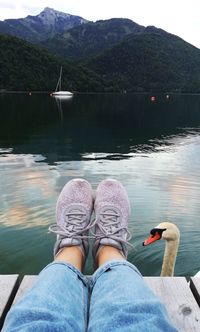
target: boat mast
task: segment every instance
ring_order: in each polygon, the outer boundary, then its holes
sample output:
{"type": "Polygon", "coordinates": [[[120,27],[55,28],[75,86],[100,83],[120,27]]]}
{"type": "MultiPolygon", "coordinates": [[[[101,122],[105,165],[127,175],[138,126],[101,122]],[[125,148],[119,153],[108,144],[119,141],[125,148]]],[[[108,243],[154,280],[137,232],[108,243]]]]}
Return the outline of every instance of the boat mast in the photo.
{"type": "Polygon", "coordinates": [[[61,65],[60,71],[60,75],[56,86],[56,90],[54,91],[61,91],[61,83],[62,71],[62,67],[61,65]]]}
{"type": "Polygon", "coordinates": [[[61,65],[60,74],[60,82],[59,89],[61,92],[61,83],[62,71],[62,67],[61,65]]]}

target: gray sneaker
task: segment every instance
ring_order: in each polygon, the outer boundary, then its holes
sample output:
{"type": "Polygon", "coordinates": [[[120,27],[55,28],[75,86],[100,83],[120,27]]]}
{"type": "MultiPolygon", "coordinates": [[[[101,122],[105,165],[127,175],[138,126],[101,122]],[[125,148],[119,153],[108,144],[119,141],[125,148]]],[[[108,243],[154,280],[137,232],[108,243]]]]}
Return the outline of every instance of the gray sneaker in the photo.
{"type": "Polygon", "coordinates": [[[98,187],[96,193],[96,197],[94,207],[96,218],[94,223],[95,227],[94,236],[95,237],[93,247],[93,256],[95,260],[98,253],[102,246],[112,246],[120,250],[124,257],[127,258],[127,244],[131,237],[128,228],[128,223],[130,215],[130,205],[127,193],[122,185],[118,180],[108,179],[101,182],[98,187]]]}
{"type": "Polygon", "coordinates": [[[66,184],[62,190],[59,196],[56,207],[56,216],[57,224],[51,225],[48,230],[53,233],[57,234],[57,240],[55,244],[54,251],[54,255],[56,255],[62,247],[78,246],[82,252],[84,257],[86,257],[88,253],[88,232],[92,210],[93,210],[93,194],[91,186],[86,180],[82,179],[73,179],[66,184]]]}

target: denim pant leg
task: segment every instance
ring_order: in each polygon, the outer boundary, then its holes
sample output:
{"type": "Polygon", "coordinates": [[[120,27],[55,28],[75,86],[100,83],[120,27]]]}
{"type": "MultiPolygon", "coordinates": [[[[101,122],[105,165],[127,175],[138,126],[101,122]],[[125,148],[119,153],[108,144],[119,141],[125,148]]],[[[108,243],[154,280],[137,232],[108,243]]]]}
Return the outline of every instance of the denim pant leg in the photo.
{"type": "Polygon", "coordinates": [[[142,277],[136,267],[126,261],[113,261],[104,265],[97,270],[93,276],[91,283],[91,294],[89,314],[89,321],[88,332],[110,332],[108,331],[117,332],[115,331],[124,332],[134,331],[143,332],[155,332],[160,331],[171,332],[177,331],[170,323],[165,309],[158,299],[144,282],[142,277]]]}
{"type": "Polygon", "coordinates": [[[78,332],[86,331],[87,327],[88,292],[87,279],[83,276],[81,272],[71,265],[63,262],[53,262],[43,269],[30,291],[12,307],[7,316],[3,329],[4,332],[12,332],[19,331],[28,332],[32,331],[36,332],[57,331],[61,332],[64,331],[74,331],[78,332]]]}

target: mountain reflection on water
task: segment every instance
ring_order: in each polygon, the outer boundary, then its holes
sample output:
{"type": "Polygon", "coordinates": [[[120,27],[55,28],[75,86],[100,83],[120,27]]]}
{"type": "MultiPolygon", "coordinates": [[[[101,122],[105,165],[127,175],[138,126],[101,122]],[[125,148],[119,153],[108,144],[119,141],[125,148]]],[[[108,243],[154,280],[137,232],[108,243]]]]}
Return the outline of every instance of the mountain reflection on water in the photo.
{"type": "MultiPolygon", "coordinates": [[[[119,179],[125,186],[131,202],[132,210],[130,230],[133,235],[132,243],[135,249],[131,250],[129,258],[141,271],[144,275],[158,275],[160,271],[164,244],[160,241],[150,248],[143,248],[141,244],[148,234],[150,229],[163,220],[171,220],[177,224],[181,231],[181,242],[175,271],[176,275],[191,275],[200,269],[198,258],[192,253],[200,251],[199,239],[200,235],[199,224],[200,207],[199,203],[200,175],[200,95],[170,95],[170,100],[164,95],[158,95],[155,102],[151,102],[149,95],[74,95],[72,99],[58,100],[46,95],[0,95],[0,186],[1,190],[0,213],[0,230],[1,234],[0,249],[2,260],[0,273],[36,273],[52,259],[52,247],[55,239],[47,233],[48,225],[55,221],[55,204],[60,191],[65,182],[74,177],[83,177],[90,181],[94,189],[103,178],[112,177],[119,179]],[[181,264],[183,257],[185,264],[181,264]]],[[[92,263],[89,259],[87,273],[92,272],[92,263]]]]}
{"type": "Polygon", "coordinates": [[[162,146],[171,145],[169,138],[180,135],[185,135],[189,132],[194,133],[190,128],[195,128],[200,124],[199,97],[195,97],[191,105],[191,97],[185,96],[176,96],[172,95],[170,100],[166,99],[164,95],[158,97],[155,103],[150,102],[149,96],[137,95],[80,95],[71,99],[56,101],[46,96],[16,96],[3,97],[1,102],[0,131],[1,146],[12,147],[14,154],[42,154],[49,165],[59,161],[74,160],[81,160],[83,156],[90,158],[90,154],[102,154],[99,159],[119,159],[128,158],[135,153],[146,153],[160,150],[162,146]]]}

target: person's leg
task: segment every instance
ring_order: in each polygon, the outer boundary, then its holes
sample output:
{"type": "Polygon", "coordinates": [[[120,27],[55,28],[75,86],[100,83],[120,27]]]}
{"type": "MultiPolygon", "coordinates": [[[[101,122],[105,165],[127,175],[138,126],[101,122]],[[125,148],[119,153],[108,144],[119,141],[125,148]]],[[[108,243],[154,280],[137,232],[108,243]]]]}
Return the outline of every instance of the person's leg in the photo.
{"type": "MultiPolygon", "coordinates": [[[[92,289],[90,303],[88,332],[98,331],[105,332],[111,331],[128,332],[144,331],[151,332],[163,331],[168,332],[176,331],[176,329],[171,325],[165,309],[158,299],[144,282],[142,277],[136,267],[129,263],[124,259],[120,259],[118,260],[110,260],[106,263],[100,266],[93,276],[93,282],[91,286],[92,289]]],[[[110,258],[110,253],[108,255],[110,258]]]]}
{"type": "Polygon", "coordinates": [[[12,307],[7,316],[3,329],[4,332],[25,331],[23,332],[35,331],[85,331],[87,327],[88,299],[88,289],[87,280],[81,272],[84,264],[88,249],[87,236],[87,231],[92,210],[93,202],[91,187],[85,180],[75,180],[67,183],[63,189],[59,197],[56,210],[57,224],[50,227],[50,231],[57,233],[57,240],[54,251],[55,255],[55,261],[42,270],[30,291],[12,307]]]}
{"type": "Polygon", "coordinates": [[[128,221],[130,210],[127,196],[124,189],[118,181],[108,180],[102,182],[97,189],[95,205],[96,219],[96,239],[94,242],[93,253],[96,264],[99,267],[93,276],[92,280],[88,332],[129,331],[146,331],[150,332],[163,331],[177,331],[170,323],[164,307],[148,287],[136,267],[126,261],[127,250],[126,246],[128,221]]]}
{"type": "Polygon", "coordinates": [[[85,331],[87,322],[88,294],[87,282],[81,272],[72,265],[61,262],[55,261],[42,270],[30,291],[12,307],[7,316],[4,325],[3,331],[8,332],[21,331],[26,332],[35,331],[33,332],[46,331],[85,331]]]}

